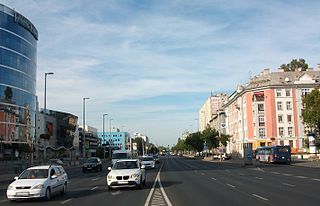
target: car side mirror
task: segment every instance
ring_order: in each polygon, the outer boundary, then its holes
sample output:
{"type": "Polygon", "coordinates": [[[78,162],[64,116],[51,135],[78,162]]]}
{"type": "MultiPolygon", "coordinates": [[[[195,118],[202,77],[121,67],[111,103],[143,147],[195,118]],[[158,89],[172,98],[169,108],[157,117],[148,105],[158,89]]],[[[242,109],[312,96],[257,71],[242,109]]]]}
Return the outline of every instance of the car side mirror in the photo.
{"type": "Polygon", "coordinates": [[[111,171],[111,167],[108,167],[108,171],[111,171]]]}
{"type": "Polygon", "coordinates": [[[51,179],[54,179],[58,177],[57,175],[53,175],[52,174],[51,179]]]}
{"type": "Polygon", "coordinates": [[[14,178],[15,180],[19,180],[17,179],[20,177],[16,176],[14,178]]]}
{"type": "Polygon", "coordinates": [[[146,168],[145,165],[141,165],[141,169],[145,169],[146,168]]]}

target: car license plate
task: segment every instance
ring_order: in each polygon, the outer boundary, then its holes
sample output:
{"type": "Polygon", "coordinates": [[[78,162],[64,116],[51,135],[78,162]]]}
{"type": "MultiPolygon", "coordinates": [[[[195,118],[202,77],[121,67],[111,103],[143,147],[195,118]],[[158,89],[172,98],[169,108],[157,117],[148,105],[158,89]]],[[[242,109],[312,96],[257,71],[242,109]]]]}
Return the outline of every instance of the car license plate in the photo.
{"type": "Polygon", "coordinates": [[[26,197],[24,196],[29,196],[29,193],[27,192],[19,192],[15,194],[17,195],[15,196],[21,196],[26,197]]]}
{"type": "Polygon", "coordinates": [[[121,182],[117,182],[120,184],[128,184],[128,181],[123,181],[121,182]]]}

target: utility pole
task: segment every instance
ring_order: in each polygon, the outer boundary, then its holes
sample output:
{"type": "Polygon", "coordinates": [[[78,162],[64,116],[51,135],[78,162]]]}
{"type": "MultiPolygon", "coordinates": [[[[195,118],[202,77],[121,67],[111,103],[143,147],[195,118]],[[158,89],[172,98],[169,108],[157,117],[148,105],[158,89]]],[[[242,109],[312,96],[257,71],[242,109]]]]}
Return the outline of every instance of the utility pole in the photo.
{"type": "Polygon", "coordinates": [[[83,140],[83,158],[87,157],[86,156],[85,140],[86,131],[85,130],[85,108],[86,110],[85,104],[85,100],[89,99],[88,97],[84,97],[83,100],[83,126],[82,130],[83,140]]]}
{"type": "MultiPolygon", "coordinates": [[[[48,75],[52,75],[55,73],[51,72],[47,72],[49,73],[45,73],[45,83],[44,98],[44,110],[43,114],[44,126],[44,134],[47,134],[46,121],[46,113],[47,115],[46,106],[46,91],[47,77],[48,75]]],[[[46,146],[47,140],[45,137],[44,142],[44,161],[46,164],[47,154],[47,150],[46,146]]],[[[49,135],[44,136],[47,137],[49,137],[49,135]]]]}
{"type": "MultiPolygon", "coordinates": [[[[103,137],[104,145],[106,145],[105,129],[105,116],[109,115],[106,113],[104,114],[103,115],[103,137]]],[[[104,153],[104,158],[102,159],[105,159],[105,146],[103,146],[103,152],[104,150],[103,155],[104,153]]]]}

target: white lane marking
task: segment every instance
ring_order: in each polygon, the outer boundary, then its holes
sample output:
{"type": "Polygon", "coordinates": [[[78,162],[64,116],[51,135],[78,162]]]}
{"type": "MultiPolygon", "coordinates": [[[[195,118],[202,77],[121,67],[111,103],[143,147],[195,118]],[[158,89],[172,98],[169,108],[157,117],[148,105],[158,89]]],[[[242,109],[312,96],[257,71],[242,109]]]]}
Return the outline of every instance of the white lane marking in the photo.
{"type": "Polygon", "coordinates": [[[270,173],[277,174],[281,174],[278,172],[272,172],[270,173]]]}
{"type": "Polygon", "coordinates": [[[98,186],[91,188],[91,191],[95,190],[99,188],[98,186]]]}
{"type": "Polygon", "coordinates": [[[64,201],[61,202],[61,204],[64,204],[71,201],[73,199],[71,198],[69,199],[68,199],[64,201]]]}
{"type": "Polygon", "coordinates": [[[92,179],[92,181],[95,181],[101,179],[99,178],[96,178],[92,179]]]}
{"type": "Polygon", "coordinates": [[[205,174],[206,173],[202,173],[200,174],[204,176],[205,174]]]}
{"type": "Polygon", "coordinates": [[[306,179],[308,177],[302,176],[295,176],[295,177],[303,179],[306,179]]]}
{"type": "Polygon", "coordinates": [[[283,183],[281,184],[287,186],[291,187],[295,187],[296,186],[288,183],[283,183]]]}
{"type": "Polygon", "coordinates": [[[212,180],[218,180],[215,178],[211,177],[212,180]]]}
{"type": "MultiPolygon", "coordinates": [[[[149,194],[144,205],[145,206],[149,206],[150,201],[154,190],[155,190],[156,183],[158,182],[160,189],[161,192],[166,204],[168,205],[166,206],[172,206],[172,205],[167,195],[166,194],[161,182],[160,175],[161,169],[162,171],[163,164],[162,164],[158,172],[154,183],[152,189],[151,189],[149,194]]],[[[159,195],[157,192],[157,197],[159,197],[159,195]]]]}
{"type": "Polygon", "coordinates": [[[270,200],[266,198],[256,194],[251,194],[254,196],[260,199],[267,201],[268,201],[270,200]]]}
{"type": "Polygon", "coordinates": [[[256,179],[263,180],[264,178],[259,177],[255,177],[256,179]]]}
{"type": "Polygon", "coordinates": [[[225,184],[233,188],[237,187],[236,186],[229,184],[225,184]]]}
{"type": "Polygon", "coordinates": [[[5,199],[3,200],[1,200],[0,203],[3,203],[9,201],[5,199]]]}
{"type": "Polygon", "coordinates": [[[294,176],[292,174],[284,173],[281,175],[288,176],[294,176]]]}
{"type": "Polygon", "coordinates": [[[122,193],[122,192],[118,190],[118,191],[110,193],[114,196],[119,195],[122,193]]]}
{"type": "Polygon", "coordinates": [[[320,179],[313,179],[311,180],[320,181],[320,179]]]}

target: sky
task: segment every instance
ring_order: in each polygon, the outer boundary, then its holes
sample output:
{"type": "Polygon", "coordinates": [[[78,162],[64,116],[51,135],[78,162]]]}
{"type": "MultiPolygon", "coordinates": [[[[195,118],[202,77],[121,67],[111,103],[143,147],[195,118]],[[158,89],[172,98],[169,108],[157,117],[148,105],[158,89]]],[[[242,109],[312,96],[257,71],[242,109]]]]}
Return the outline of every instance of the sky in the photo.
{"type": "Polygon", "coordinates": [[[258,74],[267,67],[274,71],[282,64],[288,63],[295,58],[304,58],[311,68],[319,64],[320,18],[320,2],[311,0],[270,0],[266,1],[252,0],[131,0],[67,0],[0,0],[0,2],[24,15],[34,24],[39,32],[37,66],[37,91],[40,107],[43,107],[44,72],[54,72],[54,75],[47,77],[47,108],[72,113],[79,117],[79,124],[82,124],[82,97],[90,97],[86,102],[86,123],[102,132],[102,119],[104,113],[109,113],[106,117],[106,130],[109,131],[110,121],[112,126],[131,132],[139,132],[147,135],[153,144],[166,146],[175,144],[184,130],[195,132],[198,126],[197,120],[200,107],[210,95],[225,92],[229,94],[236,90],[237,85],[246,83],[251,76],[258,74]]]}

